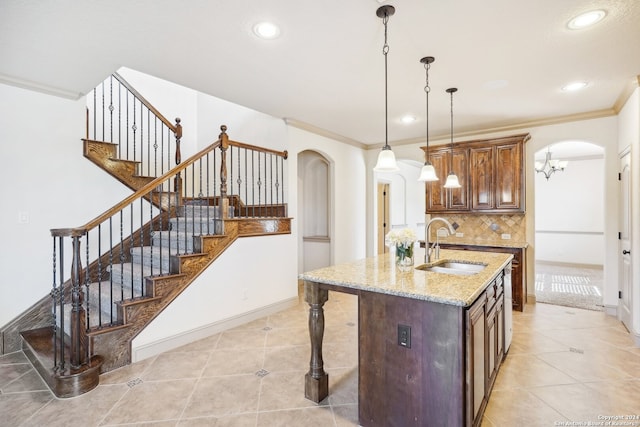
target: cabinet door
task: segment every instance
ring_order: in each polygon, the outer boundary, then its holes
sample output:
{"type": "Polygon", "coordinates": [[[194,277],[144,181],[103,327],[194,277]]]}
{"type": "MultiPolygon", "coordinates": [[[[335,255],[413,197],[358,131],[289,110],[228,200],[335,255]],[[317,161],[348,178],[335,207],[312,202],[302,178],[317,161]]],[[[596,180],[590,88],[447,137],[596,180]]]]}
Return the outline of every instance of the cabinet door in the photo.
{"type": "Polygon", "coordinates": [[[470,183],[471,189],[470,191],[471,205],[472,210],[489,210],[494,208],[493,168],[493,147],[484,147],[480,148],[474,148],[470,149],[470,183]]]}
{"type": "Polygon", "coordinates": [[[495,147],[495,154],[496,158],[495,165],[495,209],[524,211],[524,201],[522,191],[522,143],[512,143],[510,144],[499,145],[495,147]]]}
{"type": "MultiPolygon", "coordinates": [[[[453,211],[464,211],[469,210],[469,199],[468,201],[469,188],[468,171],[469,155],[467,149],[454,149],[453,152],[452,163],[453,171],[457,176],[462,187],[457,189],[449,189],[448,208],[453,211]]],[[[447,169],[447,174],[450,172],[447,169]]]]}
{"type": "Polygon", "coordinates": [[[431,182],[426,182],[426,207],[427,213],[434,212],[443,212],[447,210],[447,193],[443,186],[446,178],[448,167],[448,152],[441,151],[439,152],[433,152],[429,154],[429,160],[434,167],[439,178],[439,181],[431,182]]]}
{"type": "Polygon", "coordinates": [[[479,424],[478,415],[482,413],[486,404],[486,387],[487,369],[486,365],[487,359],[486,348],[487,350],[486,333],[486,296],[483,292],[482,296],[468,309],[466,317],[467,327],[466,345],[467,347],[466,353],[467,367],[467,406],[466,410],[467,414],[467,425],[475,425],[479,424]]]}

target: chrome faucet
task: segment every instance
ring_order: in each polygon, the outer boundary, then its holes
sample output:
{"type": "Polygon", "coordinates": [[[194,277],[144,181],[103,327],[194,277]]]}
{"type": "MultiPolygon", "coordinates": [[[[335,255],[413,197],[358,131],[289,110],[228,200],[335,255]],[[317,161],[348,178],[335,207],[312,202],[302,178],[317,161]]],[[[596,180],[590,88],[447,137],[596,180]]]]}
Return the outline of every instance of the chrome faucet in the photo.
{"type": "Polygon", "coordinates": [[[455,234],[455,230],[452,224],[445,219],[440,217],[436,217],[429,220],[425,227],[425,263],[430,263],[432,250],[436,249],[436,260],[439,256],[439,246],[438,239],[434,244],[434,248],[430,247],[429,240],[429,232],[431,224],[437,221],[441,221],[448,226],[448,230],[451,235],[455,234]]]}

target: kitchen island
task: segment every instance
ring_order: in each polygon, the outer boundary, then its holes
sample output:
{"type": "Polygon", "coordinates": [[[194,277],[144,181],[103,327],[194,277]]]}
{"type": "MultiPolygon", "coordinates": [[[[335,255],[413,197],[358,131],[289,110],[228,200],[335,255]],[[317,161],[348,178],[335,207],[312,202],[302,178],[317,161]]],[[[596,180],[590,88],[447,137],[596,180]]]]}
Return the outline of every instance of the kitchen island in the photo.
{"type": "Polygon", "coordinates": [[[485,266],[482,270],[471,274],[445,273],[416,269],[403,273],[397,269],[393,258],[389,254],[307,272],[299,276],[305,281],[305,300],[309,305],[309,327],[311,342],[310,370],[305,377],[305,397],[318,403],[328,396],[328,376],[323,367],[322,343],[324,331],[324,305],[331,290],[358,295],[359,387],[359,423],[363,426],[479,425],[504,352],[504,281],[510,277],[510,263],[512,256],[508,254],[442,250],[439,259],[431,264],[441,264],[446,260],[485,266]]]}

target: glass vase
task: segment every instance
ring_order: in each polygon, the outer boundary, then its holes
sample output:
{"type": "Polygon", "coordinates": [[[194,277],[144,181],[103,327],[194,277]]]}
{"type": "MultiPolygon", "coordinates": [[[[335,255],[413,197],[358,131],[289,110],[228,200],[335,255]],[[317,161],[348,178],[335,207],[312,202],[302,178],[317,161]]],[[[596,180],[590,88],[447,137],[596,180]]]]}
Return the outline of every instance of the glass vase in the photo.
{"type": "Polygon", "coordinates": [[[412,270],[414,264],[413,247],[413,243],[411,244],[402,244],[396,245],[396,265],[398,269],[402,272],[407,272],[412,270]]]}

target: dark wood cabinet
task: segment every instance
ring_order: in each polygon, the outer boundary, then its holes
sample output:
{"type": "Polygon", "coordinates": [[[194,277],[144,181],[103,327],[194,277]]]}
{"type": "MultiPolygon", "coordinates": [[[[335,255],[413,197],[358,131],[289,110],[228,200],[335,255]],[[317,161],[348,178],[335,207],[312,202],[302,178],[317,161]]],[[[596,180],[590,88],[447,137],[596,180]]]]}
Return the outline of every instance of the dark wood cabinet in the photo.
{"type": "Polygon", "coordinates": [[[465,426],[480,426],[483,414],[504,356],[504,335],[505,331],[503,279],[505,275],[501,272],[473,304],[467,309],[465,317],[466,327],[466,419],[465,426]]]}
{"type": "Polygon", "coordinates": [[[434,212],[465,211],[469,211],[469,198],[468,196],[469,186],[465,184],[468,179],[469,160],[467,149],[454,149],[452,153],[450,150],[439,150],[432,153],[429,157],[432,164],[439,174],[440,180],[435,182],[427,182],[427,211],[434,212]],[[445,189],[443,186],[450,171],[451,167],[461,183],[463,184],[461,188],[455,189],[445,189]]]}
{"type": "Polygon", "coordinates": [[[489,252],[508,253],[513,255],[512,266],[512,308],[513,310],[522,312],[527,301],[526,258],[526,248],[520,247],[504,247],[490,246],[470,245],[447,243],[439,242],[441,249],[466,250],[485,252],[489,252]]]}
{"type": "Polygon", "coordinates": [[[439,181],[426,183],[426,213],[482,212],[487,213],[525,212],[524,143],[530,138],[527,133],[500,138],[468,141],[457,143],[452,152],[450,147],[431,148],[427,156],[440,177],[439,181]],[[451,162],[455,171],[463,188],[457,189],[447,189],[443,187],[450,169],[451,162]]]}
{"type": "Polygon", "coordinates": [[[487,373],[486,368],[487,362],[486,358],[487,354],[486,331],[487,319],[486,306],[486,294],[483,293],[470,308],[466,311],[466,362],[467,401],[466,416],[466,425],[471,426],[475,424],[473,421],[479,419],[485,408],[487,402],[485,390],[487,373]]]}

